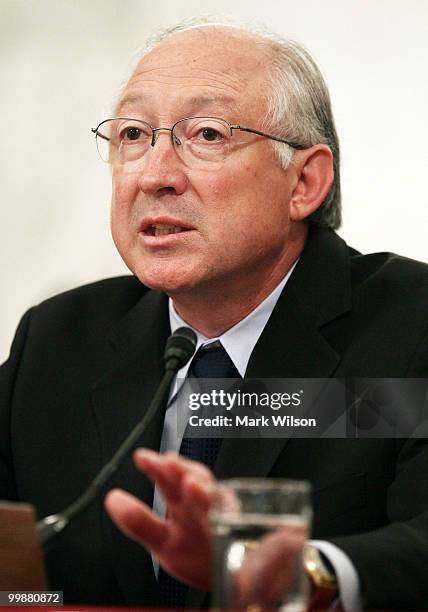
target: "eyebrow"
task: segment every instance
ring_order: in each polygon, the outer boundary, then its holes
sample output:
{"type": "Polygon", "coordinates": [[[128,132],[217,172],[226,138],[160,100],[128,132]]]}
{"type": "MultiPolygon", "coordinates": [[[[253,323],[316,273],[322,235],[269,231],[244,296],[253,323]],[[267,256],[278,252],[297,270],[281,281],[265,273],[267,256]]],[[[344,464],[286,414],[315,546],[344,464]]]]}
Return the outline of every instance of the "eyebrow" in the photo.
{"type": "MultiPolygon", "coordinates": [[[[200,95],[196,96],[192,96],[185,101],[186,105],[190,106],[193,108],[201,109],[214,104],[233,104],[237,102],[232,96],[224,95],[200,95]]],[[[144,96],[131,96],[126,97],[121,100],[116,108],[116,114],[120,114],[125,108],[137,105],[143,109],[148,102],[148,98],[144,96]]]]}

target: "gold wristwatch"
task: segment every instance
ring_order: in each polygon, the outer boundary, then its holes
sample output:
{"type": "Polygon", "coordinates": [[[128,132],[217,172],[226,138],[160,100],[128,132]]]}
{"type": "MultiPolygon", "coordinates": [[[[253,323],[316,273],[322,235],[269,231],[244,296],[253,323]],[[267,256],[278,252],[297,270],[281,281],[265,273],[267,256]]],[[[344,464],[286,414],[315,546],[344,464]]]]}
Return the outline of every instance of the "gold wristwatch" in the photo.
{"type": "Polygon", "coordinates": [[[310,543],[305,543],[303,551],[303,565],[310,582],[311,590],[309,609],[320,610],[327,609],[338,596],[338,589],[336,577],[333,570],[327,561],[323,557],[318,549],[310,543]]]}

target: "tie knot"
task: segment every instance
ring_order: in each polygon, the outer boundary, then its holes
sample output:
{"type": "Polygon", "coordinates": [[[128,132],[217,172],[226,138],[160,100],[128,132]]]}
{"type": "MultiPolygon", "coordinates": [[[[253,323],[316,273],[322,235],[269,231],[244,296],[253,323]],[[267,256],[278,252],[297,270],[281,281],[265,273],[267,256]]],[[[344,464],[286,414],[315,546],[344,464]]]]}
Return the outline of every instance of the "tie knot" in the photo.
{"type": "Polygon", "coordinates": [[[239,373],[221,342],[217,341],[199,348],[191,363],[188,376],[196,378],[240,378],[239,373]]]}

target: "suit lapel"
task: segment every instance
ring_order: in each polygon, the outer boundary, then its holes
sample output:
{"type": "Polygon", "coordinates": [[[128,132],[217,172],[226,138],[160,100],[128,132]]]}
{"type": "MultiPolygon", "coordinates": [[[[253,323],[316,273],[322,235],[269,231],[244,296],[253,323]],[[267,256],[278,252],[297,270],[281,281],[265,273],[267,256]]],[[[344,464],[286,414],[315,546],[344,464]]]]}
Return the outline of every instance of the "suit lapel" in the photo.
{"type": "MultiPolygon", "coordinates": [[[[157,292],[147,292],[112,333],[111,339],[116,351],[116,366],[94,385],[92,392],[93,408],[101,442],[103,464],[109,460],[121,443],[143,416],[153,397],[164,371],[163,352],[166,340],[170,332],[166,296],[157,292]]],[[[105,536],[111,549],[111,556],[118,581],[130,604],[145,601],[147,605],[155,605],[158,600],[157,585],[153,570],[151,558],[143,548],[121,534],[104,512],[102,520],[105,536]]],[[[134,467],[131,455],[123,463],[106,488],[106,492],[113,487],[123,488],[152,506],[153,488],[149,480],[134,467]]],[[[160,410],[138,445],[158,450],[164,419],[164,410],[160,410]]]]}
{"type": "MultiPolygon", "coordinates": [[[[278,301],[270,318],[251,355],[246,374],[247,378],[326,378],[333,376],[342,358],[323,337],[322,327],[350,310],[351,294],[347,245],[331,230],[314,229],[310,234],[302,256],[278,301]]],[[[214,471],[217,478],[246,477],[267,477],[290,438],[271,439],[241,438],[237,439],[224,439],[214,471]]],[[[186,605],[190,607],[199,607],[207,594],[195,589],[190,589],[186,605]]]]}
{"type": "MultiPolygon", "coordinates": [[[[330,321],[348,311],[350,307],[350,288],[347,246],[337,235],[327,230],[313,230],[301,258],[283,291],[262,334],[259,339],[250,358],[246,374],[246,378],[327,378],[332,376],[340,362],[340,356],[324,338],[320,329],[330,321]]],[[[218,478],[227,478],[235,476],[267,476],[289,439],[225,439],[220,451],[215,471],[218,478]]]]}

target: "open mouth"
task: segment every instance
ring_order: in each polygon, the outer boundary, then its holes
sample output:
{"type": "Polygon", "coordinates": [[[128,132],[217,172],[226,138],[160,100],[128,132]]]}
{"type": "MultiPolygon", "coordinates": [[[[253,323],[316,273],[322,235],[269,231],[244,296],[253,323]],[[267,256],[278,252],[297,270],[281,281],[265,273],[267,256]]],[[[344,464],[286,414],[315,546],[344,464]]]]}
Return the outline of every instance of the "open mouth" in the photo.
{"type": "Polygon", "coordinates": [[[183,232],[190,231],[190,229],[179,226],[174,225],[158,224],[151,224],[144,229],[144,234],[150,236],[162,236],[179,233],[183,232]]]}

